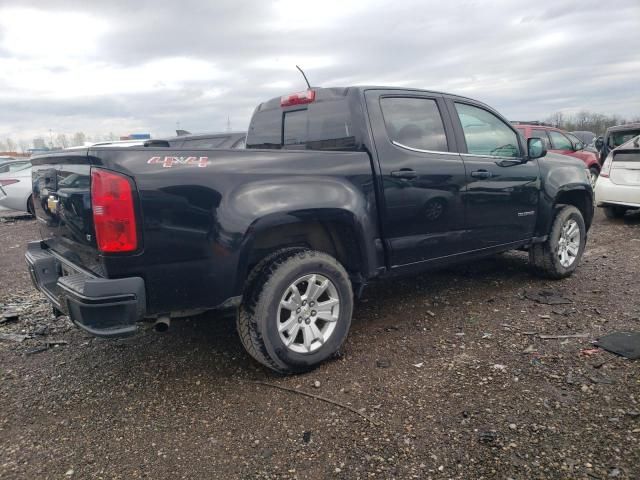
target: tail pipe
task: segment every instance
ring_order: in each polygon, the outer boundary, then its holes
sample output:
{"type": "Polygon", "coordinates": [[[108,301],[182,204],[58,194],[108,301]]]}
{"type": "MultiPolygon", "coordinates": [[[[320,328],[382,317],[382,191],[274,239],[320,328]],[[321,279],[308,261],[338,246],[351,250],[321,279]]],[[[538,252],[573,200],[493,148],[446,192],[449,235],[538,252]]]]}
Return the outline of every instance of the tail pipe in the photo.
{"type": "Polygon", "coordinates": [[[163,333],[168,331],[170,324],[170,317],[168,316],[162,316],[158,317],[154,324],[154,330],[159,333],[163,333]]]}

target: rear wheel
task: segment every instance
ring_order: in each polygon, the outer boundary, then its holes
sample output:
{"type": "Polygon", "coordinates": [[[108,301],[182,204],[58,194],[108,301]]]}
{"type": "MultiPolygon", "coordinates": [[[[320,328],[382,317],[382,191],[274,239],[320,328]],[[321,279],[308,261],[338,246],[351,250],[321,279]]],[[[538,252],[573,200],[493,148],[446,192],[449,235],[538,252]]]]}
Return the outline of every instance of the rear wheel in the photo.
{"type": "Polygon", "coordinates": [[[554,220],[547,240],[543,243],[532,245],[529,251],[529,260],[537,273],[548,278],[558,279],[567,277],[573,273],[579,264],[586,244],[586,230],[584,220],[581,213],[575,206],[565,206],[558,211],[554,220]]]}
{"type": "Polygon", "coordinates": [[[31,216],[35,216],[35,212],[32,195],[28,197],[27,204],[27,211],[31,216]]]}
{"type": "Polygon", "coordinates": [[[350,326],[353,303],[352,287],[347,273],[337,260],[327,254],[306,250],[285,252],[266,265],[260,266],[261,270],[252,275],[252,280],[238,313],[237,326],[243,344],[250,355],[265,366],[282,373],[296,373],[310,370],[333,355],[340,347],[346,338],[350,326]]]}
{"type": "Polygon", "coordinates": [[[628,209],[626,207],[620,206],[605,206],[604,209],[605,216],[610,219],[618,219],[624,217],[625,214],[628,209]]]}

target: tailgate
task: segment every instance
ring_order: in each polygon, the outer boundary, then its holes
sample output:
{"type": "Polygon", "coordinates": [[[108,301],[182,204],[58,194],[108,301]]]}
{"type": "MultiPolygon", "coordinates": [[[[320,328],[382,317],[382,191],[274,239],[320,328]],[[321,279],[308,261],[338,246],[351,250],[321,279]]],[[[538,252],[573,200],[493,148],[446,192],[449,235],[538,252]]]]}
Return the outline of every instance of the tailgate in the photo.
{"type": "Polygon", "coordinates": [[[86,149],[69,152],[64,152],[35,157],[33,161],[32,175],[34,207],[42,240],[49,248],[75,266],[80,267],[101,276],[101,271],[94,229],[90,195],[91,177],[90,172],[91,168],[86,149]]]}
{"type": "Polygon", "coordinates": [[[640,186],[640,150],[634,151],[625,151],[613,152],[613,156],[610,175],[610,178],[612,182],[619,185],[640,186]]]}

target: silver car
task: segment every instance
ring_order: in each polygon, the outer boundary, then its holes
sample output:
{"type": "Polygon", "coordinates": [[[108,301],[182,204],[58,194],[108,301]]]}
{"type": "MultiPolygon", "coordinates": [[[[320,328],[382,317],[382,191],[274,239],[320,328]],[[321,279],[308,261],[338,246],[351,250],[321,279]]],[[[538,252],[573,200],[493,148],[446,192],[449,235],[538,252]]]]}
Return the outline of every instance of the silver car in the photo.
{"type": "Polygon", "coordinates": [[[0,164],[0,208],[18,211],[33,214],[33,207],[31,199],[32,188],[31,173],[31,162],[28,160],[19,160],[0,164]]]}

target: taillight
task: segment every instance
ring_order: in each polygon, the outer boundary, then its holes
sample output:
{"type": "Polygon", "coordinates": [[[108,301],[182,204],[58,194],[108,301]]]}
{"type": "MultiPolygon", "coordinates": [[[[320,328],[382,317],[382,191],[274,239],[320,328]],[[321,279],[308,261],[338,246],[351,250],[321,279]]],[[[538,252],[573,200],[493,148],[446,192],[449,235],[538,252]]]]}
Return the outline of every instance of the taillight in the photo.
{"type": "Polygon", "coordinates": [[[316,92],[310,89],[308,90],[281,97],[281,107],[285,107],[297,105],[302,105],[311,103],[315,101],[316,92]]]}
{"type": "Polygon", "coordinates": [[[94,168],[91,172],[91,199],[96,239],[99,250],[106,253],[127,252],[136,250],[138,245],[137,238],[137,228],[134,210],[133,194],[134,186],[128,177],[108,171],[94,168]]]}
{"type": "Polygon", "coordinates": [[[609,154],[606,158],[599,175],[603,177],[607,178],[610,176],[610,172],[613,160],[613,153],[609,153],[609,154]]]}
{"type": "Polygon", "coordinates": [[[6,179],[4,180],[0,179],[0,187],[2,187],[17,183],[20,181],[17,179],[6,179]]]}

